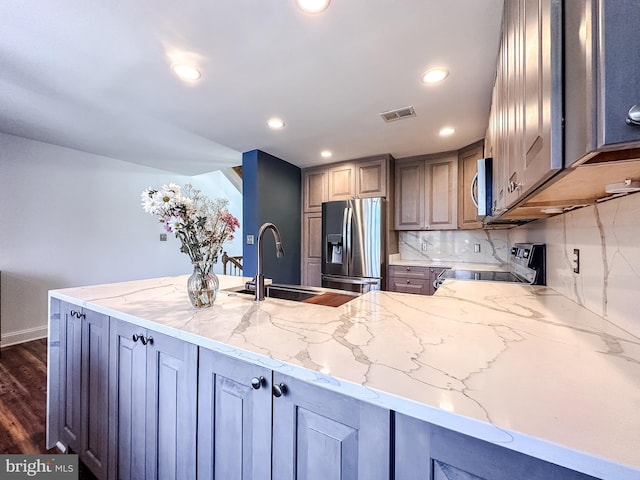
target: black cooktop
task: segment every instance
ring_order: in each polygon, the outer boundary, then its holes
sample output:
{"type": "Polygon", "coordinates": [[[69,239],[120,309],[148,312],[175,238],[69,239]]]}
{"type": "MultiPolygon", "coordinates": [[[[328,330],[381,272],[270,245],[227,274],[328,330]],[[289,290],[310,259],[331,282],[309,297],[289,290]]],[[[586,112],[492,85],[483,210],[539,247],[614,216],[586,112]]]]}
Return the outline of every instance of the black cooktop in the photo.
{"type": "Polygon", "coordinates": [[[482,271],[454,270],[450,269],[444,271],[441,276],[442,279],[473,280],[485,281],[506,282],[524,283],[527,281],[520,278],[510,272],[502,271],[482,271]]]}

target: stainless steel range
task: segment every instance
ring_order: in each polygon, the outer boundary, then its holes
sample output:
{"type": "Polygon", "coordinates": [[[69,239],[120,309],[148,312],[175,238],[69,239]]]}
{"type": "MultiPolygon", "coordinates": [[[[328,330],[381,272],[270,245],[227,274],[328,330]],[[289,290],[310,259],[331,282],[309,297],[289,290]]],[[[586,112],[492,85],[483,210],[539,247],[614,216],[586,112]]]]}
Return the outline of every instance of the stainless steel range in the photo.
{"type": "Polygon", "coordinates": [[[434,283],[436,289],[447,279],[522,283],[534,285],[546,285],[546,245],[537,243],[516,243],[511,249],[510,254],[509,271],[482,271],[450,269],[444,270],[438,277],[434,283]]]}

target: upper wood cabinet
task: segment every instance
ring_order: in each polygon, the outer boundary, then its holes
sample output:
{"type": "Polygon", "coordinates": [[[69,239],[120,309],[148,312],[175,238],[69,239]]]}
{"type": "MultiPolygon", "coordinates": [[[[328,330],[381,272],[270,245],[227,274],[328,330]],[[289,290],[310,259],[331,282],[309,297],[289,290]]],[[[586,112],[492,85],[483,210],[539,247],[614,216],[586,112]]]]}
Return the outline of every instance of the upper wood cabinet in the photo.
{"type": "Polygon", "coordinates": [[[636,38],[640,13],[640,2],[633,0],[596,1],[592,0],[572,0],[564,2],[564,43],[565,47],[564,70],[566,82],[571,87],[565,89],[565,160],[567,166],[596,157],[606,157],[600,160],[638,158],[638,152],[625,151],[630,148],[640,148],[640,127],[627,124],[628,111],[634,106],[640,104],[640,57],[631,46],[636,38]],[[608,150],[617,150],[617,154],[597,155],[608,150]]]}
{"type": "Polygon", "coordinates": [[[477,183],[473,184],[477,171],[477,160],[483,158],[484,154],[484,149],[481,141],[464,149],[459,152],[458,179],[459,185],[458,192],[459,196],[458,201],[458,227],[461,229],[477,229],[482,228],[483,224],[477,217],[477,208],[472,199],[472,190],[477,197],[477,183]]]}
{"type": "Polygon", "coordinates": [[[378,158],[358,160],[350,162],[333,164],[326,167],[311,168],[303,171],[302,179],[303,203],[303,212],[317,212],[321,211],[322,202],[348,199],[353,198],[386,197],[388,190],[388,166],[391,158],[388,154],[378,158]]]}
{"type": "Polygon", "coordinates": [[[405,162],[397,161],[395,169],[396,188],[395,215],[395,230],[416,230],[421,229],[424,223],[424,200],[425,196],[424,185],[424,161],[418,160],[414,160],[405,162]]]}
{"type": "Polygon", "coordinates": [[[457,228],[458,188],[458,157],[453,155],[439,158],[413,159],[396,162],[395,225],[395,230],[420,230],[429,229],[440,230],[457,228]]]}
{"type": "Polygon", "coordinates": [[[355,165],[356,193],[356,197],[360,198],[375,197],[383,197],[387,195],[387,177],[388,159],[386,156],[378,159],[357,163],[355,165]]]}
{"type": "Polygon", "coordinates": [[[494,161],[494,209],[498,213],[511,206],[539,186],[563,167],[562,136],[563,107],[562,102],[562,0],[514,0],[505,2],[502,35],[489,126],[490,133],[489,137],[494,161]]]}
{"type": "Polygon", "coordinates": [[[353,164],[341,164],[339,165],[328,169],[328,180],[329,192],[328,201],[346,200],[355,197],[355,170],[353,164]]]}
{"type": "Polygon", "coordinates": [[[303,194],[303,212],[317,212],[321,211],[322,202],[328,201],[328,172],[324,169],[311,169],[303,172],[302,180],[303,182],[302,188],[303,194]]]}

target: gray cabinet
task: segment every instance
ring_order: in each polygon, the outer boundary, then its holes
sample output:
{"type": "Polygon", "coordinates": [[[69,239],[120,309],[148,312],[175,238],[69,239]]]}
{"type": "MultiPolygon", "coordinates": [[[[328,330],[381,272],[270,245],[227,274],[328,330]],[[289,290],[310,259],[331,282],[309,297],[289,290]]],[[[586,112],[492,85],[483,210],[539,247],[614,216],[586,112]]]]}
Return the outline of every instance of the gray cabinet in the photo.
{"type": "Polygon", "coordinates": [[[397,265],[393,265],[389,267],[389,290],[394,292],[420,294],[423,295],[433,295],[435,291],[434,283],[438,275],[444,270],[442,267],[405,265],[401,266],[397,265]]]}
{"type": "Polygon", "coordinates": [[[272,371],[262,367],[201,348],[200,355],[198,422],[198,478],[228,480],[295,480],[328,480],[339,479],[386,480],[390,479],[391,427],[391,412],[272,371]]]}
{"type": "Polygon", "coordinates": [[[539,480],[596,480],[596,478],[574,471],[480,440],[432,425],[426,422],[400,414],[395,415],[395,478],[405,480],[511,480],[516,479],[539,480]]]}
{"type": "Polygon", "coordinates": [[[458,156],[446,156],[444,157],[428,157],[424,159],[419,158],[396,162],[395,173],[395,230],[444,230],[457,228],[458,190],[458,156]]]}
{"type": "Polygon", "coordinates": [[[198,353],[195,345],[112,318],[110,331],[109,400],[109,443],[112,447],[109,453],[109,477],[113,479],[174,479],[196,479],[197,383],[198,353]]]}
{"type": "Polygon", "coordinates": [[[273,467],[272,478],[280,480],[356,480],[386,480],[390,479],[391,431],[391,415],[389,411],[343,395],[332,392],[278,373],[274,373],[274,389],[280,389],[282,395],[273,399],[273,467]]]}
{"type": "Polygon", "coordinates": [[[108,425],[106,413],[108,403],[109,317],[62,301],[60,307],[60,391],[60,440],[78,454],[80,458],[98,478],[107,478],[107,433],[108,425]]]}
{"type": "MultiPolygon", "coordinates": [[[[631,107],[640,103],[640,58],[632,46],[636,37],[640,15],[640,3],[636,0],[573,0],[565,2],[565,66],[566,84],[572,86],[565,91],[565,152],[567,165],[578,163],[605,151],[635,148],[640,148],[640,127],[626,124],[627,114],[631,107]]],[[[638,158],[638,150],[631,152],[621,151],[609,158],[638,158]]]]}
{"type": "Polygon", "coordinates": [[[198,402],[198,435],[197,440],[198,458],[197,475],[198,479],[221,480],[269,480],[271,476],[271,438],[272,416],[271,370],[226,356],[200,347],[198,402]]]}

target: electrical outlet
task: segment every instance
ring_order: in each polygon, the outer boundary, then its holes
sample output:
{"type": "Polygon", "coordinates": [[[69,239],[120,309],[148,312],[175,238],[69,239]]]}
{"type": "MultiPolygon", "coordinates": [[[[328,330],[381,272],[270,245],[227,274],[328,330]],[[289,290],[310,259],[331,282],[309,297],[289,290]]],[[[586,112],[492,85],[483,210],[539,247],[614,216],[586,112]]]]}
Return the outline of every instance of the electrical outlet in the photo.
{"type": "Polygon", "coordinates": [[[421,251],[427,251],[427,245],[429,245],[425,242],[424,242],[422,243],[421,244],[421,251]]]}
{"type": "Polygon", "coordinates": [[[160,241],[167,241],[167,234],[165,233],[160,233],[160,241]]]}
{"type": "Polygon", "coordinates": [[[254,243],[254,235],[246,235],[246,244],[249,245],[253,245],[254,243]]]}
{"type": "Polygon", "coordinates": [[[480,244],[474,244],[474,253],[480,253],[480,244]]]}
{"type": "Polygon", "coordinates": [[[573,257],[572,261],[573,267],[573,272],[577,274],[581,273],[580,272],[580,253],[579,249],[573,249],[573,257]]]}

